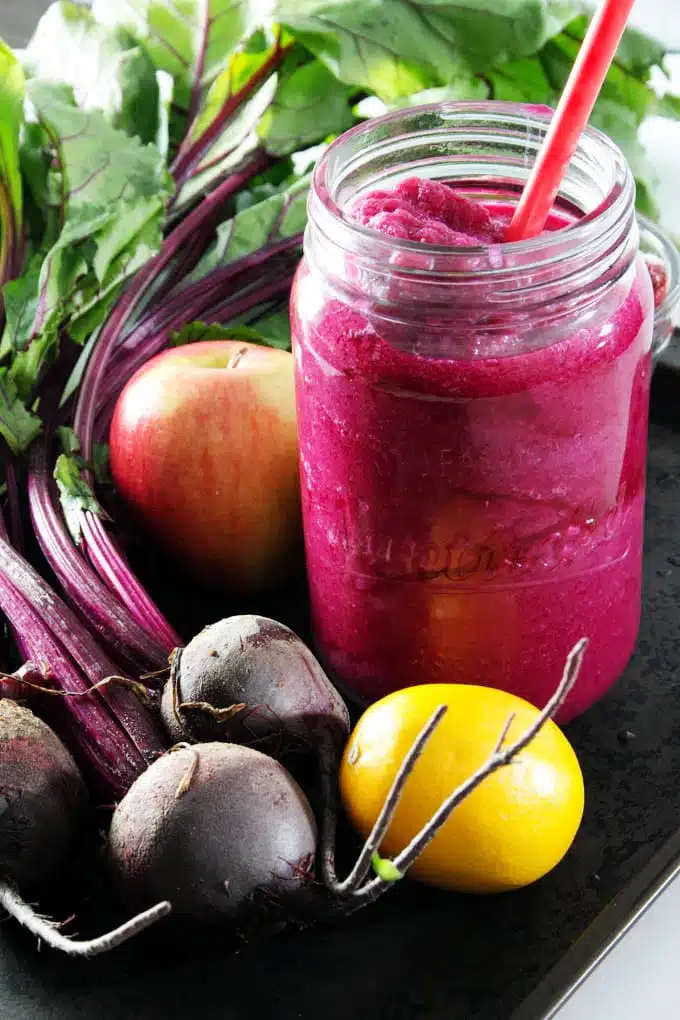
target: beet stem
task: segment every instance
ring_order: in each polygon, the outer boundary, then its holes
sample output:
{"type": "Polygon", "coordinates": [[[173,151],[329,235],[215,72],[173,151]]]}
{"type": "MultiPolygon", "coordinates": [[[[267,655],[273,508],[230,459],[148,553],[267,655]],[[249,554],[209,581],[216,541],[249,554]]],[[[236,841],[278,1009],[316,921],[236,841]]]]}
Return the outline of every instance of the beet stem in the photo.
{"type": "MultiPolygon", "coordinates": [[[[302,246],[303,234],[299,233],[269,243],[264,246],[225,265],[218,265],[198,280],[175,288],[169,292],[166,300],[145,313],[131,331],[120,344],[119,351],[137,350],[140,344],[167,327],[169,323],[184,323],[199,317],[225,293],[226,285],[234,283],[238,290],[238,277],[248,275],[251,270],[257,270],[263,264],[275,259],[279,256],[294,253],[302,246]]],[[[113,384],[107,375],[107,389],[117,389],[117,382],[113,384]]],[[[114,362],[119,355],[113,357],[114,362]]]]}
{"type": "Polygon", "coordinates": [[[226,123],[239,108],[280,66],[292,48],[292,43],[281,47],[279,38],[272,53],[265,62],[250,78],[240,90],[230,96],[223,105],[218,114],[199,137],[192,141],[187,135],[171,168],[172,175],[177,184],[176,194],[170,204],[172,206],[181,188],[219,136],[226,123]]]}
{"type": "Polygon", "coordinates": [[[437,708],[415,740],[402,762],[374,825],[349,876],[331,890],[342,897],[356,892],[370,870],[373,856],[378,850],[388,830],[401,797],[407,780],[429,741],[430,737],[448,710],[446,705],[442,705],[437,708]]]}
{"type": "Polygon", "coordinates": [[[159,666],[167,660],[167,650],[163,643],[141,626],[137,619],[99,577],[74,546],[55,501],[48,473],[47,443],[43,439],[32,448],[28,484],[29,507],[34,530],[43,553],[73,606],[85,617],[84,621],[120,663],[135,672],[159,666]]]}
{"type": "Polygon", "coordinates": [[[34,910],[20,895],[14,887],[5,883],[0,883],[0,905],[17,921],[53,949],[61,951],[72,957],[89,958],[113,950],[171,913],[172,907],[168,901],[163,901],[137,915],[118,927],[96,938],[88,940],[77,940],[61,934],[53,921],[40,917],[34,910]]]}
{"type": "MultiPolygon", "coordinates": [[[[60,642],[87,677],[91,685],[107,676],[117,674],[119,669],[102,651],[74,613],[52,590],[38,573],[4,540],[0,540],[0,577],[14,587],[40,616],[46,628],[60,642]]],[[[110,685],[100,692],[138,752],[148,764],[164,751],[165,747],[149,712],[142,706],[132,692],[121,687],[110,685]]],[[[55,666],[50,664],[56,674],[55,666]]]]}
{"type": "Polygon", "coordinates": [[[21,486],[18,476],[18,467],[5,445],[5,450],[2,460],[5,471],[5,480],[7,488],[7,506],[8,528],[11,541],[15,548],[21,551],[24,545],[24,538],[21,507],[21,486]]]}
{"type": "MultiPolygon", "coordinates": [[[[294,277],[290,272],[272,282],[260,278],[257,287],[246,294],[240,293],[218,301],[217,295],[225,289],[218,279],[236,275],[225,273],[231,266],[213,270],[215,286],[205,287],[208,277],[172,296],[163,307],[140,322],[112,356],[107,377],[107,386],[97,403],[97,428],[101,430],[102,420],[107,428],[117,397],[125,384],[138,368],[166,347],[171,333],[194,319],[225,324],[276,297],[287,295],[294,277]]],[[[237,274],[248,275],[242,267],[237,274]]],[[[240,281],[236,276],[235,285],[240,281]]]]}
{"type": "MultiPolygon", "coordinates": [[[[392,862],[399,877],[403,876],[429,844],[457,806],[475,790],[489,775],[510,764],[555,714],[576,682],[588,641],[583,637],[572,649],[567,658],[561,680],[553,695],[535,720],[515,742],[502,749],[511,721],[506,721],[492,752],[485,762],[447,798],[426,824],[392,862]]],[[[359,887],[350,884],[350,880],[365,864],[366,853],[376,853],[379,843],[374,834],[382,839],[390,824],[405,784],[425,744],[445,713],[447,706],[441,705],[434,713],[404,759],[380,814],[352,872],[346,881],[330,891],[345,897],[344,912],[351,913],[373,902],[393,885],[395,880],[376,877],[359,887]]]]}
{"type": "MultiPolygon", "coordinates": [[[[339,754],[336,742],[326,733],[318,758],[320,774],[322,805],[321,818],[321,867],[324,884],[329,888],[337,892],[348,883],[359,867],[363,852],[349,877],[342,883],[338,883],[335,862],[335,848],[339,808],[338,779],[339,754]]],[[[365,877],[366,871],[360,877],[365,877]]]]}
{"type": "Polygon", "coordinates": [[[7,617],[15,631],[22,634],[26,654],[54,677],[56,687],[66,686],[71,690],[79,690],[90,695],[87,699],[67,698],[64,703],[74,722],[73,737],[80,753],[95,772],[99,781],[115,799],[124,795],[135,780],[146,769],[146,762],[97,692],[92,692],[89,684],[63,647],[45,625],[36,608],[18,592],[4,573],[0,570],[0,607],[7,617]]]}
{"type": "Polygon", "coordinates": [[[86,511],[82,515],[81,522],[83,538],[91,562],[98,574],[154,639],[162,644],[168,653],[182,641],[160,611],[130,568],[113,540],[97,516],[86,511]]]}

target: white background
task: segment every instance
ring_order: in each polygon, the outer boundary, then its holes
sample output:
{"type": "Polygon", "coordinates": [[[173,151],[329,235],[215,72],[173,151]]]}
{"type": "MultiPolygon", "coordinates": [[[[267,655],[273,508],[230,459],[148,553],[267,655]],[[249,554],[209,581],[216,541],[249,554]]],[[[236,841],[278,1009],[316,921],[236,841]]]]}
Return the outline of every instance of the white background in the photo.
{"type": "Polygon", "coordinates": [[[680,1015],[680,983],[678,979],[678,948],[680,944],[680,876],[677,876],[665,889],[561,1008],[550,1014],[550,1020],[676,1020],[680,1015]]]}
{"type": "Polygon", "coordinates": [[[677,0],[636,0],[630,20],[634,26],[662,40],[667,49],[675,49],[680,50],[680,5],[677,0]]]}
{"type": "MultiPolygon", "coordinates": [[[[676,234],[680,234],[680,123],[652,118],[644,125],[641,136],[649,154],[650,160],[659,175],[659,188],[658,195],[662,223],[676,234]]],[[[631,17],[631,23],[636,27],[659,39],[667,49],[677,49],[678,54],[668,58],[673,90],[680,95],[680,0],[636,0],[631,17]]]]}

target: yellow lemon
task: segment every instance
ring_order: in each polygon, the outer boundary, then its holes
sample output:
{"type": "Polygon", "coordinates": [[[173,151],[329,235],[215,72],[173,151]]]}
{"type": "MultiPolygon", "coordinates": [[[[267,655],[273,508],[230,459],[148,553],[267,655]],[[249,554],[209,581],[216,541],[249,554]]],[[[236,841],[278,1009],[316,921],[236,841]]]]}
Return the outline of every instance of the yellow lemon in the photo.
{"type": "MultiPolygon", "coordinates": [[[[427,822],[445,799],[489,757],[510,714],[516,713],[503,746],[516,740],[538,716],[538,710],[526,701],[508,693],[486,687],[457,684],[431,684],[400,690],[372,705],[360,719],[345,749],[340,772],[340,786],[343,803],[354,825],[364,837],[370,832],[405,754],[436,708],[443,703],[449,707],[410,775],[380,852],[394,858],[427,822]]],[[[488,893],[522,887],[542,877],[560,861],[572,843],[581,822],[584,804],[583,776],[575,752],[557,725],[550,720],[513,763],[488,776],[456,809],[407,874],[426,883],[458,891],[488,893]]]]}

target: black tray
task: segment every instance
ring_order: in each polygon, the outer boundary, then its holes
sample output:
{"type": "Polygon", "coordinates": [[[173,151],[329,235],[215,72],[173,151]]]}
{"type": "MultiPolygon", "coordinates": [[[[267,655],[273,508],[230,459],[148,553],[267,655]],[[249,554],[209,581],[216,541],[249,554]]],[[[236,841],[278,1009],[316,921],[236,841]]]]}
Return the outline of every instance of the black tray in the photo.
{"type": "MultiPolygon", "coordinates": [[[[650,437],[644,611],[637,651],[623,679],[602,702],[567,728],[586,774],[587,804],[583,826],[569,855],[550,876],[526,890],[492,898],[470,898],[440,893],[405,882],[374,907],[337,926],[290,934],[235,952],[227,937],[215,936],[211,944],[161,948],[152,940],[134,942],[106,958],[77,963],[36,947],[35,940],[9,921],[0,930],[0,1016],[5,1020],[186,1020],[187,1015],[218,1017],[222,1020],[424,1020],[504,1020],[607,902],[641,869],[663,840],[680,822],[680,626],[680,377],[667,365],[661,365],[654,375],[650,437]]],[[[87,892],[76,899],[86,929],[99,920],[91,857],[72,865],[82,876],[87,892]]],[[[301,603],[280,612],[293,622],[301,603]]],[[[194,606],[197,619],[206,607],[194,606]]]]}

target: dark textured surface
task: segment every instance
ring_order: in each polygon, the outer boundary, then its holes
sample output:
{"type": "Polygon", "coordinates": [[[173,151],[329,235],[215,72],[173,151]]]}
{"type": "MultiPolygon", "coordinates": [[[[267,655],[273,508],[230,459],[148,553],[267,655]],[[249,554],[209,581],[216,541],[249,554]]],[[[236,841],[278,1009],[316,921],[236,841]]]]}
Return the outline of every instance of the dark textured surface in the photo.
{"type": "MultiPolygon", "coordinates": [[[[178,1020],[193,1012],[233,1020],[375,1020],[503,1020],[602,907],[637,872],[680,821],[680,627],[680,379],[662,369],[655,376],[650,437],[648,517],[644,612],[638,650],[625,676],[610,695],[567,729],[583,765],[588,795],[584,822],[571,853],[552,875],[534,887],[498,898],[462,898],[402,884],[380,903],[339,926],[283,936],[233,955],[228,941],[199,949],[192,939],[184,947],[163,950],[143,940],[108,958],[76,965],[45,951],[38,955],[33,940],[9,923],[0,931],[0,1016],[9,1020],[72,1020],[95,1017],[99,1020],[178,1020]]],[[[82,933],[96,920],[91,889],[79,916],[82,933]]],[[[92,861],[82,873],[91,882],[92,861]]]]}

